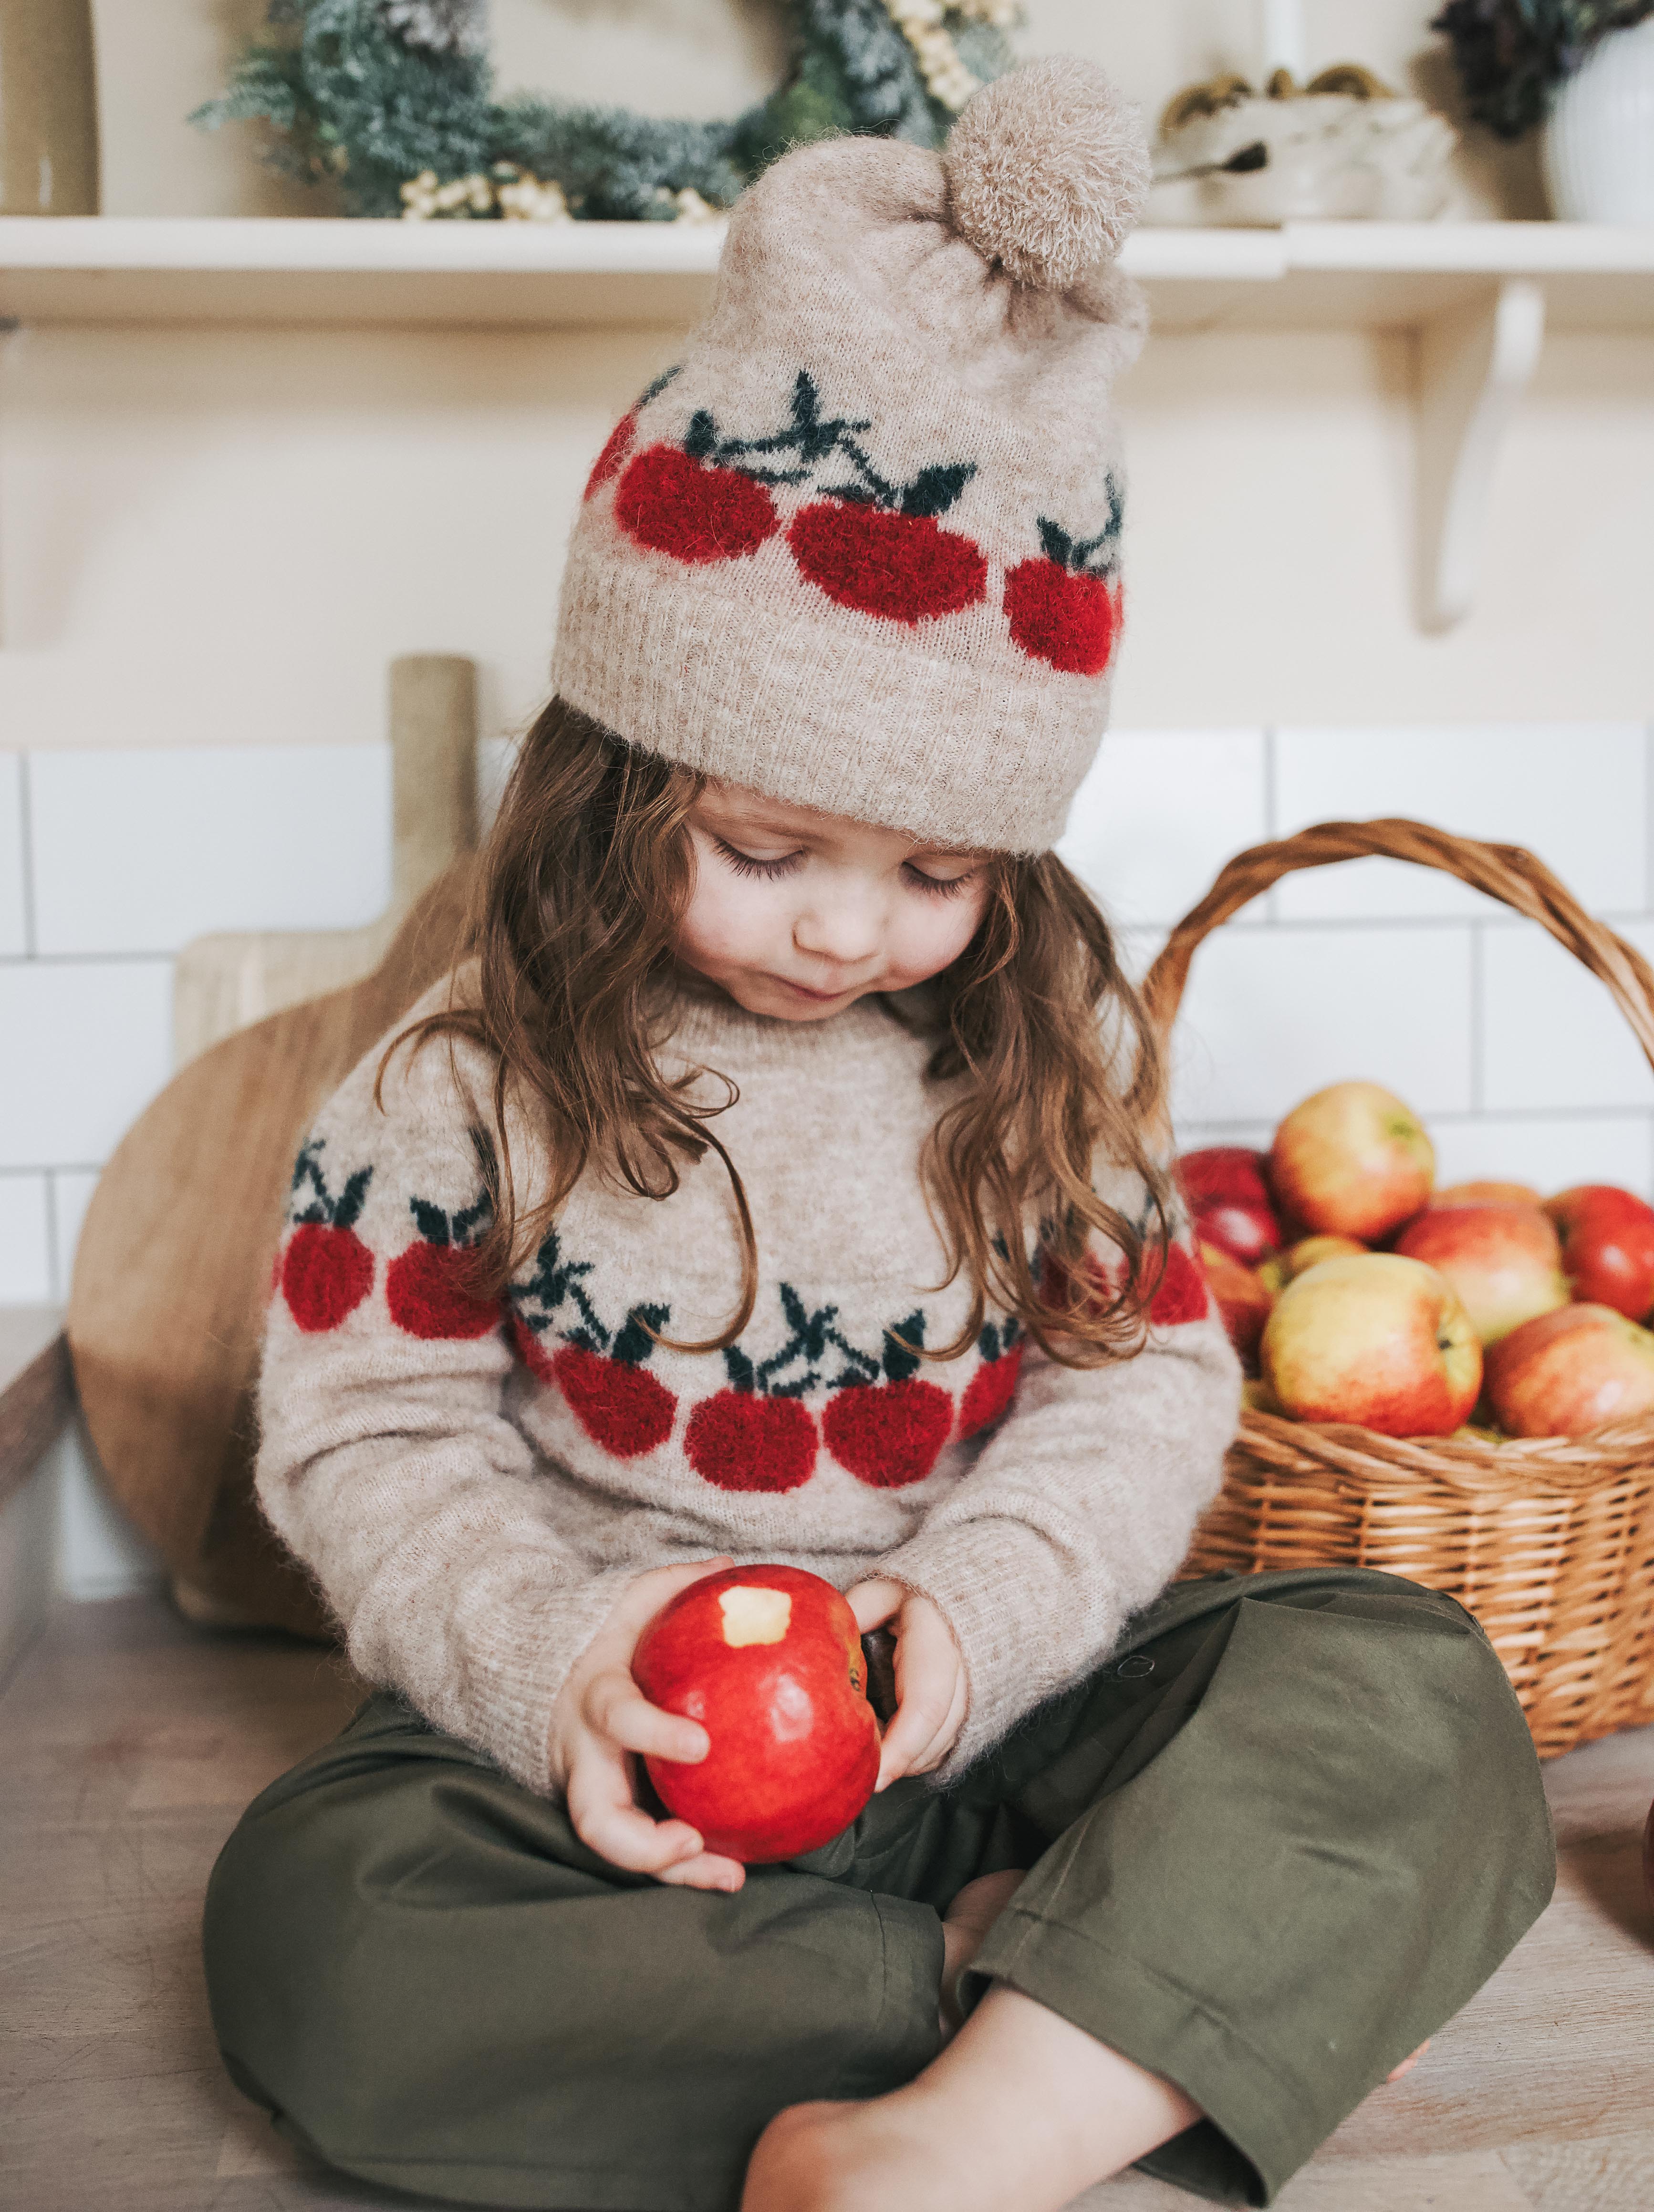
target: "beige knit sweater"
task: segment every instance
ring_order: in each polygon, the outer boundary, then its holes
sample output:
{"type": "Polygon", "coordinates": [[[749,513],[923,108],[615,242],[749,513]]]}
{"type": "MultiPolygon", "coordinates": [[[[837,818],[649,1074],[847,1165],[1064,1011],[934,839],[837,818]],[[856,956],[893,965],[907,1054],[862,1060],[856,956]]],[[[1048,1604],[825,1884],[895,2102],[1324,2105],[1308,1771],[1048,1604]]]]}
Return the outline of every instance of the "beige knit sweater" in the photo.
{"type": "MultiPolygon", "coordinates": [[[[717,1553],[811,1568],[842,1588],[877,1570],[929,1596],[949,1620],[967,1666],[970,1712],[944,1780],[1041,1701],[1090,1671],[1181,1562],[1197,1511],[1214,1494],[1237,1408],[1237,1369],[1193,1262],[1175,1250],[1146,1350],[1131,1360],[1084,1372],[1051,1362],[998,1315],[960,1359],[922,1364],[896,1342],[945,1344],[966,1317],[965,1287],[950,1285],[917,1174],[921,1144],[947,1094],[925,1076],[929,1046],[872,999],[817,1025],[756,1018],[722,1000],[685,1008],[672,1049],[739,1086],[715,1125],[741,1173],[752,1210],[761,1269],[754,1316],[727,1353],[671,1351],[650,1330],[688,1343],[717,1334],[736,1303],[740,1255],[727,1172],[710,1153],[664,1201],[618,1194],[588,1175],[499,1309],[472,1300],[455,1259],[485,1219],[471,1127],[489,1078],[481,1054],[440,1042],[397,1055],[375,1108],[376,1046],[325,1107],[300,1158],[264,1352],[258,1493],[273,1527],[313,1572],[344,1626],[356,1666],[537,1790],[548,1790],[548,1724],[562,1680],[632,1577],[650,1566],[717,1553]]],[[[1117,1176],[1108,1195],[1129,1210],[1134,1191],[1117,1176]]]]}

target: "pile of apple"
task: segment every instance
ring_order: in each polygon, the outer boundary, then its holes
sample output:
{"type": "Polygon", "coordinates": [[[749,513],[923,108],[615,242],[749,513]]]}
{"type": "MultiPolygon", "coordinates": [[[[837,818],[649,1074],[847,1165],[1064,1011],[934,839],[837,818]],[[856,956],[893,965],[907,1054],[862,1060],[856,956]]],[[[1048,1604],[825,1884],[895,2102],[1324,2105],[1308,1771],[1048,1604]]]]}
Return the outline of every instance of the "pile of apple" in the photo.
{"type": "Polygon", "coordinates": [[[1525,1184],[1485,1181],[1434,1189],[1434,1150],[1420,1121],[1400,1099],[1375,1084],[1352,1081],[1317,1092],[1285,1116],[1268,1152],[1225,1146],[1184,1154],[1176,1170],[1213,1291],[1249,1373],[1248,1402],[1259,1409],[1307,1421],[1353,1423],[1396,1437],[1473,1433],[1496,1438],[1580,1434],[1654,1409],[1654,1209],[1629,1191],[1611,1185],[1579,1185],[1546,1200],[1525,1184]]]}

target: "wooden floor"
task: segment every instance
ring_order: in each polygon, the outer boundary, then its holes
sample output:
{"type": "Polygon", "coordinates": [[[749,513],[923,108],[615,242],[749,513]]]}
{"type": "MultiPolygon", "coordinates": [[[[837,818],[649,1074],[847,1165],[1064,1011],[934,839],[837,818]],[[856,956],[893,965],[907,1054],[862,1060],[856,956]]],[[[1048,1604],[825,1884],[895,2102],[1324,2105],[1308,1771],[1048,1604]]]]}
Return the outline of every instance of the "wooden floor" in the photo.
{"type": "MultiPolygon", "coordinates": [[[[314,2212],[414,2201],[355,2185],[302,2161],[230,2087],[218,2068],[207,2016],[196,1939],[201,1894],[217,1847],[253,1793],[343,1723],[360,1692],[337,1660],[275,1638],[214,1638],[185,1627],[153,1601],[63,1607],[0,1693],[0,2204],[11,2212],[314,2212]]],[[[1638,1834],[1654,1787],[1654,1729],[1594,1746],[1548,1769],[1563,1856],[1557,1900],[1495,1979],[1444,2033],[1413,2076],[1370,2100],[1278,2200],[1285,2212],[1645,2212],[1654,2207],[1654,1918],[1640,1889],[1638,1834]]],[[[1191,2212],[1195,2199],[1131,2175],[1089,2194],[1086,2212],[1191,2212]]]]}

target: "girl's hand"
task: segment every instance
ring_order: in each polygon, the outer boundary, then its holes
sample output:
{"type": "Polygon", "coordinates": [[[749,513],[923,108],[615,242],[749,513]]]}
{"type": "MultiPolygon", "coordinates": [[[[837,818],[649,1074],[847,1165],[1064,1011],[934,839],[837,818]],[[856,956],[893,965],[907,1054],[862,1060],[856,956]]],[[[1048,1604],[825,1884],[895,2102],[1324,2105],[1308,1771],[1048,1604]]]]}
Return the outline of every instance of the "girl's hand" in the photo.
{"type": "Polygon", "coordinates": [[[956,1742],[966,1716],[968,1699],[965,1672],[961,1655],[943,1613],[930,1601],[891,1579],[873,1578],[855,1585],[846,1594],[862,1634],[888,1624],[897,1638],[895,1667],[898,1707],[885,1734],[876,1790],[882,1790],[903,1775],[930,1771],[941,1763],[956,1742]]]}
{"type": "Polygon", "coordinates": [[[572,1668],[554,1708],[550,1733],[550,1774],[565,1794],[570,1820],[581,1840],[614,1866],[668,1883],[735,1893],[745,1884],[745,1869],[739,1862],[705,1851],[699,1832],[681,1820],[656,1820],[637,1805],[635,1792],[635,1758],[644,1753],[692,1764],[705,1759],[710,1744],[701,1724],[654,1706],[644,1698],[630,1672],[631,1659],[644,1627],[671,1599],[694,1582],[735,1564],[727,1556],[689,1565],[650,1570],[635,1578],[572,1668]]]}

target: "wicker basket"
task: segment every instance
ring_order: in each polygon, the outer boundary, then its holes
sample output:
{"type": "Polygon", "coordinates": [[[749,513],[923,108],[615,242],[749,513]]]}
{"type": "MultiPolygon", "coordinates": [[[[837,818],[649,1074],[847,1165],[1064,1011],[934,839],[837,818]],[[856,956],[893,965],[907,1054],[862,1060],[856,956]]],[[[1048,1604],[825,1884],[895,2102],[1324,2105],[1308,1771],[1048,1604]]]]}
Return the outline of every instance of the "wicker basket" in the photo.
{"type": "MultiPolygon", "coordinates": [[[[1654,1717],[1654,1418],[1619,1424],[1581,1437],[1487,1443],[1474,1439],[1396,1440],[1353,1425],[1300,1423],[1247,1411],[1229,1455],[1225,1487],[1198,1528],[1184,1575],[1233,1568],[1249,1571],[1341,1563],[1390,1571],[1453,1595],[1482,1622],[1516,1686],[1542,1758],[1654,1717]]],[[[1206,935],[1287,872],[1353,858],[1381,854],[1441,869],[1542,925],[1606,985],[1654,1065],[1654,969],[1613,933],[1588,917],[1559,880],[1522,848],[1476,843],[1406,819],[1326,823],[1238,854],[1171,935],[1146,981],[1148,1007],[1163,1036],[1175,1021],[1193,953],[1206,935]]]]}

